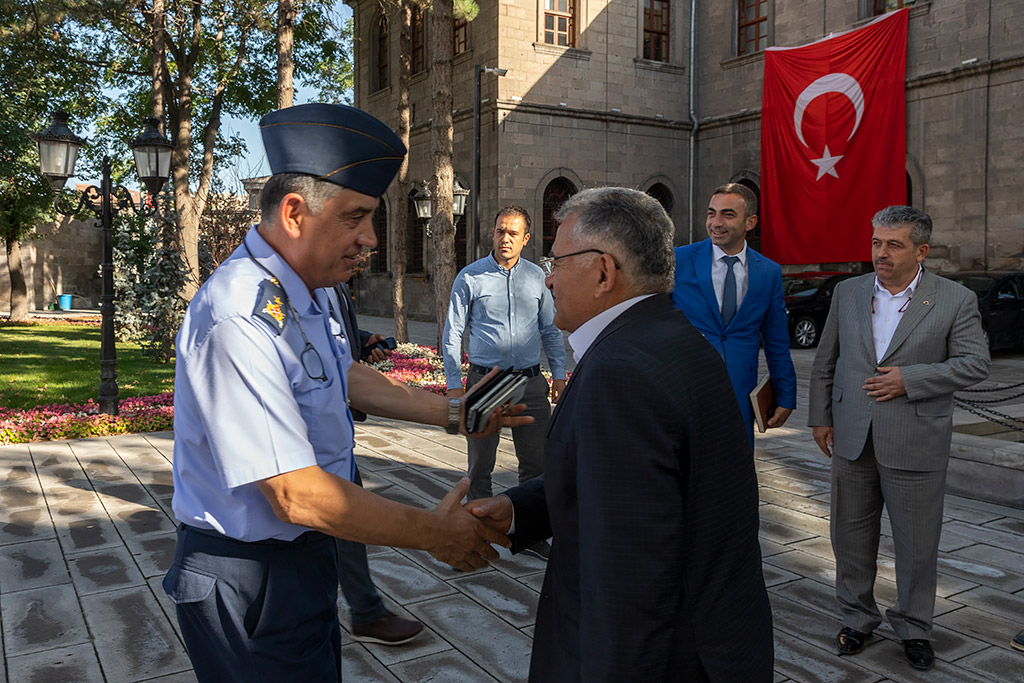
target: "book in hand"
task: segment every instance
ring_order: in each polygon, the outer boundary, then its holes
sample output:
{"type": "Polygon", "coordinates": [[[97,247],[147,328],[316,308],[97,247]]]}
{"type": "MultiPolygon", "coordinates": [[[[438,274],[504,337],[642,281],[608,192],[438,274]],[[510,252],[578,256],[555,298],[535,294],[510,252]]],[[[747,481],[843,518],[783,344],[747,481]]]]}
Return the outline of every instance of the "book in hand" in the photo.
{"type": "Polygon", "coordinates": [[[498,407],[510,405],[519,401],[523,395],[529,378],[509,368],[500,372],[481,385],[476,386],[466,397],[466,427],[468,433],[475,433],[485,428],[489,417],[498,407]]]}
{"type": "Polygon", "coordinates": [[[760,433],[765,433],[767,429],[767,422],[776,406],[775,397],[771,381],[769,375],[764,375],[749,395],[756,424],[760,433]]]}

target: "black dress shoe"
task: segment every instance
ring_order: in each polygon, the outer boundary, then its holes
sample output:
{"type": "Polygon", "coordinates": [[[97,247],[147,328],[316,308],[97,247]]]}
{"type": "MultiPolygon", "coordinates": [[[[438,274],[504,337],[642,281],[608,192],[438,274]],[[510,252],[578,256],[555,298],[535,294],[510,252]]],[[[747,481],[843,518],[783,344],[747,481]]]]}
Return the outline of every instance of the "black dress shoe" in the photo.
{"type": "Polygon", "coordinates": [[[1020,651],[1024,651],[1024,630],[1023,630],[1013,638],[1011,642],[1012,647],[1020,651]]]}
{"type": "Polygon", "coordinates": [[[871,633],[864,633],[848,627],[843,627],[839,632],[836,637],[837,646],[840,654],[854,654],[862,650],[865,644],[866,640],[870,637],[871,633]]]}
{"type": "Polygon", "coordinates": [[[917,669],[926,670],[933,666],[935,657],[933,649],[929,640],[921,639],[910,639],[903,642],[906,657],[911,666],[917,669]]]}

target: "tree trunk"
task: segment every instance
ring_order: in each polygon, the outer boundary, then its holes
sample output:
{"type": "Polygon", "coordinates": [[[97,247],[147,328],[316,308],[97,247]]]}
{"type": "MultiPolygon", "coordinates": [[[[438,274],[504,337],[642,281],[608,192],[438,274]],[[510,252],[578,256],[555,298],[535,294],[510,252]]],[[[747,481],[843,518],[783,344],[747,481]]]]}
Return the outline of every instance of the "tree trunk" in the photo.
{"type": "Polygon", "coordinates": [[[23,273],[19,242],[16,240],[6,239],[6,252],[11,290],[10,295],[10,320],[14,321],[27,319],[28,313],[26,280],[23,273]]]}
{"type": "Polygon", "coordinates": [[[278,0],[277,48],[277,109],[292,107],[294,93],[293,80],[294,64],[293,59],[294,25],[296,14],[293,0],[278,0]]]}
{"type": "Polygon", "coordinates": [[[165,110],[165,90],[167,82],[164,70],[166,63],[166,50],[165,46],[166,32],[166,16],[164,8],[164,0],[154,0],[152,14],[153,51],[152,70],[152,83],[153,117],[161,119],[160,132],[166,135],[166,127],[163,118],[165,110]]]}
{"type": "Polygon", "coordinates": [[[454,229],[452,208],[454,175],[452,163],[453,153],[452,85],[453,75],[453,0],[435,0],[431,17],[431,50],[432,54],[431,83],[433,102],[431,130],[433,175],[433,216],[430,223],[432,236],[430,260],[437,324],[437,340],[441,340],[455,274],[454,229]]]}
{"type": "MultiPolygon", "coordinates": [[[[391,220],[394,230],[388,243],[392,256],[393,288],[393,314],[396,342],[408,343],[408,329],[404,299],[405,272],[407,263],[409,182],[408,177],[409,158],[407,153],[398,173],[391,220]]],[[[411,73],[411,42],[412,6],[410,0],[399,0],[396,13],[399,21],[399,54],[398,105],[399,124],[398,135],[408,150],[410,144],[411,112],[409,89],[411,73]]]]}

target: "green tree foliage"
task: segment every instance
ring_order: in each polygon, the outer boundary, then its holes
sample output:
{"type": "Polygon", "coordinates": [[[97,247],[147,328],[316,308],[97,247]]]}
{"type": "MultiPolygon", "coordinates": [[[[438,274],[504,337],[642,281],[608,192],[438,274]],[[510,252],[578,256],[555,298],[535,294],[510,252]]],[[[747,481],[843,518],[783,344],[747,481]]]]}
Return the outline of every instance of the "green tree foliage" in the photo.
{"type": "MultiPolygon", "coordinates": [[[[100,0],[79,7],[76,16],[89,33],[90,60],[104,66],[105,85],[122,93],[98,126],[98,133],[117,149],[137,134],[139,117],[151,113],[155,99],[163,105],[166,129],[177,145],[172,158],[171,178],[182,248],[189,273],[187,292],[189,296],[199,284],[199,227],[209,200],[218,146],[241,144],[238,139],[225,139],[220,133],[224,115],[255,119],[272,110],[276,104],[276,2],[245,0],[218,0],[202,3],[191,0],[164,0],[159,15],[150,0],[100,0]],[[160,27],[165,27],[161,43],[164,49],[153,52],[160,27]],[[161,90],[153,97],[154,74],[161,90]]],[[[334,16],[332,0],[301,0],[293,3],[298,14],[295,31],[296,79],[317,82],[321,93],[339,96],[344,86],[323,77],[327,71],[343,71],[349,55],[343,47],[341,22],[334,16]]],[[[127,153],[115,155],[127,159],[127,153]]]]}
{"type": "Polygon", "coordinates": [[[64,3],[22,0],[4,0],[0,5],[0,109],[0,230],[6,248],[11,285],[10,311],[13,319],[27,317],[27,291],[20,260],[20,242],[33,235],[38,224],[53,217],[53,192],[40,174],[36,145],[28,135],[45,127],[53,110],[62,104],[70,112],[91,110],[98,87],[97,79],[82,59],[64,3]]]}

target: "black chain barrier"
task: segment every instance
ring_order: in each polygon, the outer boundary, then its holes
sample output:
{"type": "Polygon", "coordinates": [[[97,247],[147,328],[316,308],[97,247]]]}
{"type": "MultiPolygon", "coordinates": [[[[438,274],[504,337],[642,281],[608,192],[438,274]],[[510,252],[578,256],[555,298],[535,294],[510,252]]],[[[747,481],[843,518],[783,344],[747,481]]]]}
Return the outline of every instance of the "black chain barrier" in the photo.
{"type": "MultiPolygon", "coordinates": [[[[957,407],[984,419],[1011,430],[1024,433],[1024,419],[1005,414],[986,407],[988,405],[994,405],[1007,402],[1024,396],[1024,391],[1015,394],[991,399],[972,398],[968,399],[955,396],[954,403],[957,407]]],[[[984,388],[964,389],[957,393],[983,393],[992,394],[1024,387],[1024,381],[1015,384],[984,388]]]]}

